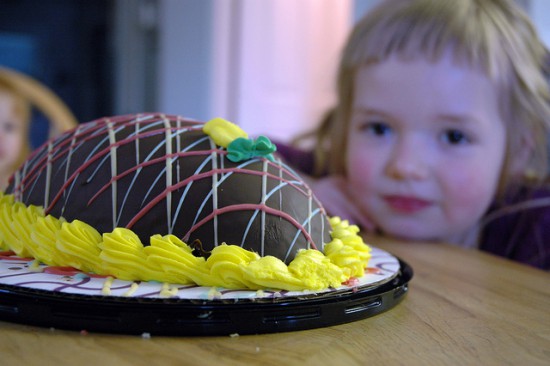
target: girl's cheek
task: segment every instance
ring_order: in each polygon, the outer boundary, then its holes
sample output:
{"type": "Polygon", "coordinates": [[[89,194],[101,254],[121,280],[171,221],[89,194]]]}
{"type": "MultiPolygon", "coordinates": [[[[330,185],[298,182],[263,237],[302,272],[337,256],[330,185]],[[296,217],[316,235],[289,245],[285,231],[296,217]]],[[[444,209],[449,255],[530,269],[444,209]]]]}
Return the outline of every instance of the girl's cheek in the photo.
{"type": "Polygon", "coordinates": [[[365,187],[363,186],[369,185],[375,176],[378,164],[375,157],[369,154],[365,151],[360,151],[362,152],[357,152],[348,156],[348,170],[347,168],[348,178],[351,184],[355,186],[359,185],[365,187]]]}
{"type": "Polygon", "coordinates": [[[481,215],[488,207],[496,194],[498,176],[496,171],[491,171],[490,167],[459,166],[454,169],[445,171],[447,174],[445,180],[446,184],[445,189],[445,194],[454,209],[459,211],[465,208],[473,214],[475,210],[477,215],[481,215]]]}

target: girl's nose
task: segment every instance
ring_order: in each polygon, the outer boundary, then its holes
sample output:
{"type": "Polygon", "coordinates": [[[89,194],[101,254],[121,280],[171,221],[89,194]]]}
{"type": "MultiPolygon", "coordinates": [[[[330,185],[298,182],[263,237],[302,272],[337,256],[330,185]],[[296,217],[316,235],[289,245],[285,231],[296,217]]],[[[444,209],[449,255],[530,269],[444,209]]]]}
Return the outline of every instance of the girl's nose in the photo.
{"type": "Polygon", "coordinates": [[[426,178],[428,174],[427,147],[419,142],[417,141],[399,141],[394,147],[389,158],[386,169],[387,175],[394,179],[401,180],[421,180],[426,178]]]}

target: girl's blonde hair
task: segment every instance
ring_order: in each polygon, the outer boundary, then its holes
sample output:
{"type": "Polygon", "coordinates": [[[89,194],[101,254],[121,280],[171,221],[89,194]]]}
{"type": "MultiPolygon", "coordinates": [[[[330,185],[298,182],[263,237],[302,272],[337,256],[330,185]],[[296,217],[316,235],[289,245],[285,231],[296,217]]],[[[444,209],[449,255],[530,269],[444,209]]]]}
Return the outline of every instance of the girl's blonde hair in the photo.
{"type": "Polygon", "coordinates": [[[548,135],[550,131],[550,99],[548,78],[548,53],[527,16],[512,0],[383,0],[356,25],[344,49],[339,69],[337,85],[338,105],[328,113],[316,133],[316,172],[345,175],[345,165],[348,127],[354,98],[354,84],[358,70],[368,64],[383,61],[394,54],[405,59],[421,57],[436,62],[446,50],[451,50],[456,63],[480,70],[488,76],[498,90],[501,113],[507,129],[507,151],[500,183],[500,194],[516,182],[512,175],[512,157],[516,156],[526,143],[530,145],[531,153],[526,167],[530,180],[543,181],[548,175],[548,135]]]}
{"type": "Polygon", "coordinates": [[[14,83],[10,79],[6,78],[0,72],[0,97],[6,95],[13,99],[14,114],[19,118],[22,123],[22,135],[23,133],[22,147],[18,158],[13,167],[14,172],[25,160],[31,151],[29,136],[29,132],[31,116],[31,109],[29,101],[14,83]]]}

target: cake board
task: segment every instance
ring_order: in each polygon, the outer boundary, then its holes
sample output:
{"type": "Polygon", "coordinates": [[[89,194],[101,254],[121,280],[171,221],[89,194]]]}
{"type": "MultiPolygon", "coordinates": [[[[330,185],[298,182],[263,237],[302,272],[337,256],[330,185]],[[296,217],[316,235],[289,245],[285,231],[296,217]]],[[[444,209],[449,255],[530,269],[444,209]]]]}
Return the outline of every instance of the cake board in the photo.
{"type": "Polygon", "coordinates": [[[318,292],[306,291],[298,292],[263,290],[258,291],[205,288],[197,286],[186,286],[174,287],[178,295],[168,297],[160,295],[163,291],[151,291],[149,287],[162,287],[157,283],[140,283],[137,290],[126,281],[115,280],[109,287],[109,295],[103,295],[94,282],[103,283],[103,293],[105,289],[105,278],[95,278],[72,272],[36,272],[28,260],[4,256],[0,261],[0,320],[51,328],[91,332],[163,336],[199,336],[259,334],[303,330],[342,324],[367,318],[385,312],[400,303],[408,291],[408,284],[413,276],[413,270],[407,263],[378,248],[373,248],[373,256],[366,275],[356,283],[318,292]]]}

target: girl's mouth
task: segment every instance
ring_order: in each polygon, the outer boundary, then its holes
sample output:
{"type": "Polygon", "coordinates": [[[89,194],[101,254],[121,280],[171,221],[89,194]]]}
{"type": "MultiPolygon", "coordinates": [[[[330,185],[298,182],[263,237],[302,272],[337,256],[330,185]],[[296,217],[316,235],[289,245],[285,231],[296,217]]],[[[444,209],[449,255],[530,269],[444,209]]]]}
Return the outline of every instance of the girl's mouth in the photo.
{"type": "Polygon", "coordinates": [[[384,196],[384,200],[391,209],[400,213],[406,213],[411,214],[423,210],[432,205],[430,201],[408,196],[388,195],[390,196],[384,196]]]}

